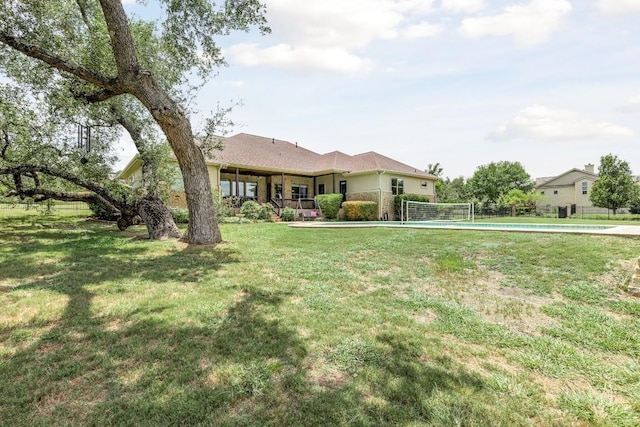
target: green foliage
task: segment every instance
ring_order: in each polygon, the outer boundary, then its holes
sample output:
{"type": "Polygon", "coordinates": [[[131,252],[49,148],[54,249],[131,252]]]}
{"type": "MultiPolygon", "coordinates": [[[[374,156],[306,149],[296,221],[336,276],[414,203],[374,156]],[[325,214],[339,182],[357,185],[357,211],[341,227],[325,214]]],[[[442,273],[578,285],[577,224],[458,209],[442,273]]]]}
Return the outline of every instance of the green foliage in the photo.
{"type": "Polygon", "coordinates": [[[401,210],[402,202],[405,201],[431,202],[430,198],[425,195],[409,193],[394,196],[394,204],[395,214],[398,219],[401,214],[401,210]]]}
{"type": "Polygon", "coordinates": [[[256,202],[251,200],[246,200],[243,204],[240,209],[240,214],[244,215],[245,218],[252,220],[257,220],[260,218],[261,208],[260,204],[256,202]]]}
{"type": "Polygon", "coordinates": [[[525,192],[519,189],[512,189],[507,193],[499,197],[497,204],[500,206],[509,207],[514,206],[519,209],[525,209],[530,207],[535,206],[536,202],[540,200],[544,196],[534,191],[525,192]]]}
{"type": "Polygon", "coordinates": [[[295,220],[295,211],[292,207],[286,206],[282,211],[281,218],[282,220],[287,222],[291,222],[295,220]]]}
{"type": "Polygon", "coordinates": [[[343,209],[344,219],[347,221],[372,221],[377,219],[377,203],[370,201],[348,201],[343,203],[343,209]]]}
{"type": "Polygon", "coordinates": [[[612,209],[614,214],[616,214],[617,209],[628,205],[634,197],[636,193],[636,186],[628,162],[621,160],[616,156],[610,154],[605,156],[601,157],[599,169],[599,176],[593,185],[589,196],[590,200],[595,206],[612,209]]]}
{"type": "Polygon", "coordinates": [[[251,200],[247,200],[249,201],[245,201],[240,209],[240,213],[247,219],[255,221],[259,220],[266,221],[271,221],[272,217],[273,210],[271,205],[267,203],[261,204],[251,200]]]}
{"type": "Polygon", "coordinates": [[[493,162],[487,165],[483,165],[477,168],[474,174],[467,182],[467,189],[470,195],[477,201],[483,204],[493,205],[497,204],[501,196],[505,195],[511,190],[518,189],[525,193],[529,193],[534,188],[534,183],[530,176],[519,162],[500,161],[502,162],[493,162]]]}
{"type": "MultiPolygon", "coordinates": [[[[107,184],[108,191],[113,197],[125,204],[131,204],[135,203],[135,196],[133,190],[129,185],[116,181],[112,181],[107,184]]],[[[89,207],[92,212],[94,217],[103,220],[111,221],[117,219],[117,215],[113,214],[102,206],[95,203],[89,203],[89,207]]]]}
{"type": "Polygon", "coordinates": [[[461,176],[452,180],[450,178],[440,179],[435,183],[435,190],[438,202],[445,203],[467,202],[469,200],[469,196],[467,194],[465,178],[461,176]]]}
{"type": "Polygon", "coordinates": [[[630,199],[628,204],[630,213],[635,214],[640,214],[640,185],[636,184],[634,186],[633,192],[630,199]]]}
{"type": "Polygon", "coordinates": [[[439,162],[432,164],[430,163],[425,171],[427,173],[433,175],[437,177],[441,177],[443,171],[443,167],[441,166],[439,162]]]}
{"type": "Polygon", "coordinates": [[[260,205],[260,211],[259,209],[258,219],[265,221],[272,221],[273,212],[273,208],[271,204],[267,203],[264,203],[260,205]]]}
{"type": "Polygon", "coordinates": [[[185,224],[189,222],[189,213],[187,209],[177,208],[170,208],[169,210],[174,220],[174,222],[178,223],[185,224]]]}
{"type": "Polygon", "coordinates": [[[214,206],[217,216],[219,220],[230,217],[234,215],[234,210],[232,206],[233,202],[232,198],[224,198],[218,190],[214,190],[212,193],[213,197],[214,206]]]}
{"type": "Polygon", "coordinates": [[[323,216],[327,219],[336,219],[338,215],[343,198],[343,195],[339,193],[329,193],[315,196],[323,216]]]}

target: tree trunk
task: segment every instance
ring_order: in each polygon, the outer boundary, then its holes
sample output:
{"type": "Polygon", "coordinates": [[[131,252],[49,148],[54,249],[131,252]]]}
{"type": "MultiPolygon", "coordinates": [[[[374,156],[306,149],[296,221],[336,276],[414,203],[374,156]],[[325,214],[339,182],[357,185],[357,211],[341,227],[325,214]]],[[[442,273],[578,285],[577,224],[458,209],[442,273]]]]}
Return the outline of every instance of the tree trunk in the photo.
{"type": "Polygon", "coordinates": [[[118,78],[123,91],[134,96],[145,106],[164,133],[176,157],[182,173],[187,204],[190,217],[185,239],[189,244],[216,244],[222,241],[221,235],[216,218],[208,172],[202,152],[195,143],[190,121],[181,107],[160,84],[151,72],[141,69],[131,34],[128,20],[121,2],[116,0],[100,0],[101,5],[108,28],[115,60],[118,71],[118,78]]]}
{"type": "Polygon", "coordinates": [[[160,199],[151,197],[145,197],[139,204],[139,213],[147,228],[151,240],[155,240],[171,238],[180,238],[181,234],[176,225],[168,209],[160,199]]]}

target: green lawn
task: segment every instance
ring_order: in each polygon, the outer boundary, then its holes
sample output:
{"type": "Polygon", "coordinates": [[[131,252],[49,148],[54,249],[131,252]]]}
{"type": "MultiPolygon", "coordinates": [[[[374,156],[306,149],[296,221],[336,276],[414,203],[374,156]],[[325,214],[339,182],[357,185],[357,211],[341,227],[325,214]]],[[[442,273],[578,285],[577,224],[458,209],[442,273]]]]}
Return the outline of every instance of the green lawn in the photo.
{"type": "Polygon", "coordinates": [[[143,227],[120,233],[112,226],[70,217],[0,217],[0,424],[15,426],[83,425],[342,426],[432,425],[499,426],[640,426],[640,301],[625,294],[640,248],[639,240],[605,236],[414,229],[294,229],[282,224],[229,224],[221,226],[226,243],[213,248],[190,247],[175,241],[149,242],[143,227]]]}

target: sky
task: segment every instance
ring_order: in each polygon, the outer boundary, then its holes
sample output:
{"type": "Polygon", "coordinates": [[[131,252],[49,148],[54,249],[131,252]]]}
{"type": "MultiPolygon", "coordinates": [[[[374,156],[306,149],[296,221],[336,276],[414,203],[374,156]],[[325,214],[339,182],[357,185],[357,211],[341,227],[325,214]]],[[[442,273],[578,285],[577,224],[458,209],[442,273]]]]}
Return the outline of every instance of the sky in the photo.
{"type": "MultiPolygon", "coordinates": [[[[203,116],[220,106],[236,105],[229,117],[238,124],[231,134],[242,132],[289,141],[322,154],[336,150],[352,155],[372,150],[420,169],[439,162],[445,177],[472,176],[478,166],[500,161],[520,162],[532,178],[554,176],[590,163],[598,166],[602,155],[613,154],[628,162],[636,175],[640,172],[640,0],[265,0],[271,34],[261,35],[258,31],[234,33],[219,40],[228,64],[202,90],[192,104],[199,112],[192,117],[196,131],[203,116]]],[[[132,154],[130,144],[121,153],[121,164],[126,164],[132,154]]],[[[131,10],[142,6],[126,5],[131,10]]]]}

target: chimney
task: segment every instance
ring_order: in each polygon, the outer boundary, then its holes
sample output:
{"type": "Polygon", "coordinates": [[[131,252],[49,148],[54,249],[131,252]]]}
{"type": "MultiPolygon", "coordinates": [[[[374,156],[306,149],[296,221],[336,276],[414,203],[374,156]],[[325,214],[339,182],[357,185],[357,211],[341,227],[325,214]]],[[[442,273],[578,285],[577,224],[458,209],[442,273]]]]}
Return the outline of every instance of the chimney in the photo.
{"type": "Polygon", "coordinates": [[[590,163],[586,165],[585,164],[584,170],[587,172],[594,174],[594,165],[590,163]]]}

